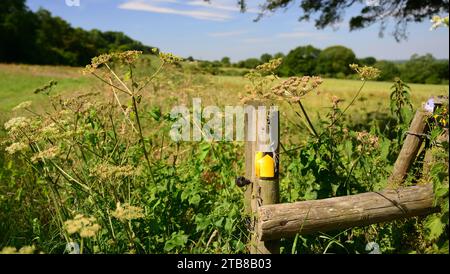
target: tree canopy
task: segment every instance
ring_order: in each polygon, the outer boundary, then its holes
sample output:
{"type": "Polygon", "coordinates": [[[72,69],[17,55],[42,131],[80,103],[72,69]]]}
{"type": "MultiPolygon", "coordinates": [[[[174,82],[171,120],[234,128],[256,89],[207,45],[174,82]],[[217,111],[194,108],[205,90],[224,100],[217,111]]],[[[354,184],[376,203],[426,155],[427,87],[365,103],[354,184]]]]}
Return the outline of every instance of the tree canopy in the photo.
{"type": "Polygon", "coordinates": [[[34,13],[27,8],[24,0],[2,0],[0,3],[0,33],[2,36],[2,43],[0,43],[0,62],[8,62],[42,64],[80,66],[88,64],[91,58],[103,53],[121,50],[139,50],[151,52],[151,47],[145,46],[141,43],[132,39],[121,32],[102,32],[98,30],[86,31],[80,28],[74,28],[67,22],[61,18],[53,16],[48,10],[41,9],[34,13]]]}
{"type": "MultiPolygon", "coordinates": [[[[334,26],[344,20],[346,10],[354,6],[361,6],[359,13],[353,16],[349,20],[349,24],[350,30],[355,30],[367,27],[375,23],[380,23],[380,35],[383,34],[389,20],[394,21],[394,30],[393,35],[398,41],[407,37],[406,31],[408,23],[415,22],[419,22],[430,19],[432,15],[438,14],[444,12],[449,13],[449,0],[298,0],[268,0],[261,5],[260,14],[255,20],[258,21],[268,13],[275,12],[281,9],[287,9],[292,7],[295,3],[299,3],[299,7],[301,11],[299,20],[309,20],[314,17],[315,25],[319,30],[329,26],[334,26]]],[[[238,0],[237,2],[242,11],[245,11],[249,0],[238,0]]],[[[204,0],[210,2],[215,0],[204,0]]]]}

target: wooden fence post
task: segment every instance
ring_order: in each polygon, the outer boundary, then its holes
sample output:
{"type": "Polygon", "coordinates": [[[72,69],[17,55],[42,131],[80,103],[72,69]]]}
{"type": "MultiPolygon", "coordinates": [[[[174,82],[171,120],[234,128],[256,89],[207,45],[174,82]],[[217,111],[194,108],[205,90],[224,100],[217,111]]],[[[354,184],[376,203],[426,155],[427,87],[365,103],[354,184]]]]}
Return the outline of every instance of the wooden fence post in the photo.
{"type": "Polygon", "coordinates": [[[391,175],[388,180],[388,188],[396,188],[401,185],[418,152],[423,140],[423,136],[422,136],[425,132],[426,125],[426,121],[428,114],[423,110],[417,110],[417,111],[410,125],[408,132],[401,150],[399,155],[394,165],[393,171],[391,175]]]}
{"type": "MultiPolygon", "coordinates": [[[[445,104],[448,105],[448,97],[444,96],[440,96],[436,97],[431,97],[428,102],[433,101],[433,109],[425,109],[425,107],[416,111],[416,113],[411,123],[401,150],[399,155],[394,165],[393,171],[388,180],[388,184],[387,188],[396,188],[401,185],[408,171],[416,157],[422,144],[424,137],[427,132],[427,120],[430,114],[432,114],[437,107],[445,104]]],[[[429,160],[427,156],[425,162],[429,160]]]]}
{"type": "Polygon", "coordinates": [[[246,105],[253,107],[252,115],[252,119],[249,119],[249,111],[245,119],[246,142],[245,149],[246,178],[250,180],[252,184],[248,185],[245,194],[246,213],[251,213],[252,221],[252,228],[253,232],[251,237],[250,250],[250,254],[275,254],[279,253],[279,240],[260,241],[260,237],[257,233],[258,229],[257,213],[260,206],[279,203],[279,169],[278,165],[279,161],[279,114],[278,110],[274,111],[268,111],[268,115],[261,120],[258,110],[262,104],[259,102],[251,102],[246,105]],[[275,169],[273,177],[269,177],[263,178],[256,173],[256,166],[260,163],[256,161],[256,157],[259,152],[263,152],[271,153],[272,159],[275,161],[274,166],[275,169]],[[276,143],[269,146],[261,140],[258,131],[268,130],[267,134],[272,137],[270,138],[271,142],[275,136],[276,143]],[[247,138],[253,134],[254,140],[247,138]],[[248,131],[256,129],[256,133],[248,131]],[[271,121],[277,123],[271,125],[271,121]],[[267,151],[270,146],[271,151],[267,151]]]}

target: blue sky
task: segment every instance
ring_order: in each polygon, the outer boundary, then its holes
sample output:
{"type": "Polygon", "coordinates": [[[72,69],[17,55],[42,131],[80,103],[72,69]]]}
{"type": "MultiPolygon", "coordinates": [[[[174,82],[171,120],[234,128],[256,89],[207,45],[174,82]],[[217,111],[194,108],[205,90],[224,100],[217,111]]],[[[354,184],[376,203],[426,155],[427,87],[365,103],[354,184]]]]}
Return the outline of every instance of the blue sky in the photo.
{"type": "MultiPolygon", "coordinates": [[[[297,46],[311,44],[316,47],[323,48],[334,45],[343,45],[353,49],[358,57],[374,56],[378,59],[409,59],[412,54],[416,53],[420,54],[431,53],[437,58],[449,58],[449,32],[446,28],[430,31],[431,22],[410,24],[408,29],[409,39],[399,43],[388,33],[393,30],[388,27],[383,39],[378,36],[379,25],[352,32],[348,31],[348,21],[345,21],[334,29],[317,30],[312,22],[298,22],[300,11],[297,3],[287,10],[266,16],[261,21],[254,23],[253,19],[257,16],[258,6],[263,0],[249,0],[250,5],[247,13],[240,13],[235,0],[211,0],[212,5],[199,0],[79,0],[81,6],[68,6],[65,2],[76,2],[77,0],[28,0],[27,4],[33,11],[42,7],[63,18],[76,27],[81,27],[88,30],[93,29],[120,31],[141,42],[184,57],[191,56],[200,59],[217,60],[227,55],[234,61],[252,57],[258,57],[264,53],[288,52],[297,46]]],[[[362,6],[358,6],[346,11],[346,17],[357,14],[362,6]]]]}

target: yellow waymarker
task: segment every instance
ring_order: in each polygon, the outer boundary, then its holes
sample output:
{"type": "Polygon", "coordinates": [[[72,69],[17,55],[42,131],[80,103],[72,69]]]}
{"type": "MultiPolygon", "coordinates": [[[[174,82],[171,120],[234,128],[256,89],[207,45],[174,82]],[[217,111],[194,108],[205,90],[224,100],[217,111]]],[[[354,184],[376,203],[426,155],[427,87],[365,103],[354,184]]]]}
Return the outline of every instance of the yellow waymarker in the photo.
{"type": "Polygon", "coordinates": [[[260,166],[260,177],[263,178],[273,178],[275,175],[275,162],[273,158],[269,155],[265,155],[262,159],[259,160],[260,166]]]}
{"type": "Polygon", "coordinates": [[[275,165],[276,165],[275,161],[271,156],[270,154],[262,152],[257,152],[255,156],[255,173],[256,177],[261,178],[274,178],[275,176],[275,165]]]}

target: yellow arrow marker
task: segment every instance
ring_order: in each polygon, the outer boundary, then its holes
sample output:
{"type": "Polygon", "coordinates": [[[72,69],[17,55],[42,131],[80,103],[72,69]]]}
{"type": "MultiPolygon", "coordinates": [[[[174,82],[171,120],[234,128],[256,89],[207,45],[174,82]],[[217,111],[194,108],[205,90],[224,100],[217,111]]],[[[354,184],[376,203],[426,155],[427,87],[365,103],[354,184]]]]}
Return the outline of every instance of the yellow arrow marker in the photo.
{"type": "Polygon", "coordinates": [[[259,174],[261,178],[273,178],[275,175],[275,162],[273,158],[269,155],[265,155],[262,159],[259,160],[259,165],[260,167],[259,174]]]}

